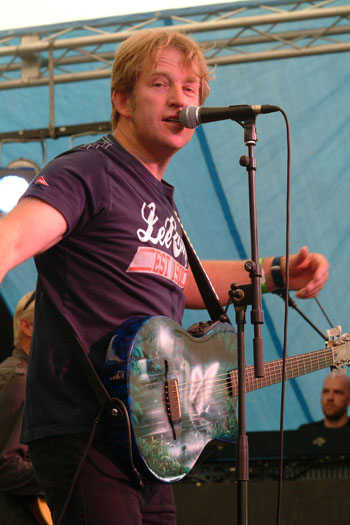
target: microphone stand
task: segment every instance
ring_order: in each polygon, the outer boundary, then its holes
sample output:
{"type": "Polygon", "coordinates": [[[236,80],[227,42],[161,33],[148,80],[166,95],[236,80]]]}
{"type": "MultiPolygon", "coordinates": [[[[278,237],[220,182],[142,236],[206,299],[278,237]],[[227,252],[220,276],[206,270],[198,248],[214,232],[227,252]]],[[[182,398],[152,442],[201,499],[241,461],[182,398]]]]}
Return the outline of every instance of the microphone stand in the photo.
{"type": "Polygon", "coordinates": [[[245,365],[245,348],[244,327],[246,320],[246,308],[248,304],[252,304],[251,322],[254,326],[254,337],[253,341],[255,377],[264,377],[264,367],[263,340],[261,336],[261,325],[264,321],[264,316],[262,308],[260,279],[262,275],[262,269],[259,263],[258,246],[255,174],[256,170],[256,160],[254,156],[254,147],[257,141],[255,122],[257,118],[253,115],[244,121],[236,120],[244,129],[244,141],[248,149],[248,156],[240,157],[240,165],[246,167],[248,174],[249,190],[251,252],[251,260],[246,262],[245,267],[250,276],[251,285],[238,286],[232,283],[229,295],[234,306],[236,314],[238,361],[238,431],[237,444],[237,520],[238,525],[248,525],[248,496],[249,462],[248,439],[246,432],[246,409],[245,400],[246,388],[245,365]]]}

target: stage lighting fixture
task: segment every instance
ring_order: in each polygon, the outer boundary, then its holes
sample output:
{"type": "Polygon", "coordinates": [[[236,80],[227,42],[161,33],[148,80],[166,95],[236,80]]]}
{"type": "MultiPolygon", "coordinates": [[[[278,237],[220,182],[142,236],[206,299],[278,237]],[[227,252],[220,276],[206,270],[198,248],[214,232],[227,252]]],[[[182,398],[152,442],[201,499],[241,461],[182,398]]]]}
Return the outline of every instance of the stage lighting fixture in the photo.
{"type": "Polygon", "coordinates": [[[17,204],[18,200],[24,192],[32,180],[40,170],[40,167],[34,162],[28,159],[20,158],[12,162],[5,168],[0,168],[0,214],[6,214],[17,204]]]}

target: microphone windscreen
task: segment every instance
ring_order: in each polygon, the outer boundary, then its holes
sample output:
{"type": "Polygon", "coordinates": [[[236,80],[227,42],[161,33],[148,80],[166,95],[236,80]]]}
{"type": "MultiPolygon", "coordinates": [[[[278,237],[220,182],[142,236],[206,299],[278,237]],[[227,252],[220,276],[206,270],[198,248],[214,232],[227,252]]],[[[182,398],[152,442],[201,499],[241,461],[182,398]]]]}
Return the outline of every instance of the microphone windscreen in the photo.
{"type": "Polygon", "coordinates": [[[198,116],[198,110],[199,108],[195,106],[187,106],[182,109],[179,114],[179,120],[180,122],[184,127],[192,129],[196,127],[200,124],[198,116]]]}

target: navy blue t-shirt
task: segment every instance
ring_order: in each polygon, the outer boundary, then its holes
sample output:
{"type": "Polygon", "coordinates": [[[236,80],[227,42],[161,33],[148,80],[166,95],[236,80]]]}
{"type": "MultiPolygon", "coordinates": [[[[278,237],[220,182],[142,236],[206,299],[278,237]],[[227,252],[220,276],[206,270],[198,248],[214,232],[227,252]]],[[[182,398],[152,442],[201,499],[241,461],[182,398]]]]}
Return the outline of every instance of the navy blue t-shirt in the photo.
{"type": "MultiPolygon", "coordinates": [[[[122,148],[109,134],[95,143],[80,146],[61,155],[51,162],[30,185],[24,196],[37,197],[59,210],[66,219],[68,227],[63,240],[47,251],[35,257],[36,266],[43,284],[59,310],[69,321],[81,340],[99,374],[102,375],[106,351],[112,332],[125,320],[135,316],[164,315],[181,324],[185,300],[183,292],[187,274],[187,256],[178,222],[174,213],[173,187],[156,179],[140,162],[122,148]]],[[[71,351],[39,282],[36,301],[35,325],[28,371],[27,389],[22,441],[28,442],[50,435],[89,431],[99,408],[98,403],[71,351]]],[[[39,230],[32,235],[41,235],[39,230]]]]}

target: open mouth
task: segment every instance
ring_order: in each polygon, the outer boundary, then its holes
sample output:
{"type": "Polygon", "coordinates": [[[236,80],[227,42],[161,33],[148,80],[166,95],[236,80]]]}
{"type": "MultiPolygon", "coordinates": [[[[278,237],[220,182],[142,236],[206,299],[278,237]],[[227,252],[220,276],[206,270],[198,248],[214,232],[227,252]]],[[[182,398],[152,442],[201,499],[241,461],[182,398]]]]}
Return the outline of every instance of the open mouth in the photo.
{"type": "Polygon", "coordinates": [[[167,122],[171,122],[175,123],[180,124],[179,118],[177,117],[169,117],[165,119],[163,119],[167,122]]]}

